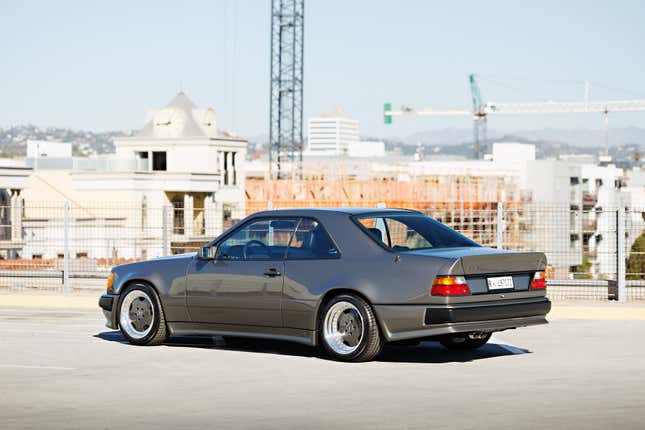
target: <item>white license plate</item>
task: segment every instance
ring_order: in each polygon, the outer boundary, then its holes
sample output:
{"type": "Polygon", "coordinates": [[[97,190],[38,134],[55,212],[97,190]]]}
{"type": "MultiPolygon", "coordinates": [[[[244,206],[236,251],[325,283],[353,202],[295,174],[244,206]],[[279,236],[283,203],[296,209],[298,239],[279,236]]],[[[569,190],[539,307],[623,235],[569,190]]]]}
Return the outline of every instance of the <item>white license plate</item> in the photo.
{"type": "Polygon", "coordinates": [[[512,289],[514,288],[513,280],[512,276],[504,276],[500,277],[495,277],[487,278],[487,282],[489,290],[493,290],[512,289]]]}

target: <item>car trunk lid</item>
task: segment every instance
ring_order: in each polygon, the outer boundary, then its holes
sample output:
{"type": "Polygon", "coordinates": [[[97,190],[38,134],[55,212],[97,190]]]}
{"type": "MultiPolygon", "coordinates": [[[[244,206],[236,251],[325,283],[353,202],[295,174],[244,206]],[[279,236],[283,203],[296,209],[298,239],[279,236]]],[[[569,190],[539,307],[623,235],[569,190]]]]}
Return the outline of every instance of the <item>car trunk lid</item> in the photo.
{"type": "Polygon", "coordinates": [[[422,250],[414,251],[415,254],[447,258],[449,262],[443,267],[438,275],[455,276],[464,276],[473,295],[528,291],[535,272],[546,270],[546,257],[544,253],[538,252],[520,252],[481,247],[470,247],[468,248],[448,248],[429,250],[422,250]]]}

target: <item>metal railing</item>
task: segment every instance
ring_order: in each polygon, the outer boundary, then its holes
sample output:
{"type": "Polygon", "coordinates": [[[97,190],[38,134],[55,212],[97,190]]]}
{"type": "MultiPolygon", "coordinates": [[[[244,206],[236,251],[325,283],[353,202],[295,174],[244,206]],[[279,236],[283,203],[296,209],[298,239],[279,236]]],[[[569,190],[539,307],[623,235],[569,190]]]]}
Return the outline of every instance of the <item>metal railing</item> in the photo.
{"type": "MultiPolygon", "coordinates": [[[[195,250],[215,237],[243,216],[261,210],[312,206],[311,202],[284,201],[262,202],[247,201],[233,211],[221,205],[188,208],[168,206],[151,207],[131,205],[79,205],[73,202],[50,204],[16,204],[12,206],[0,206],[0,289],[26,289],[33,288],[67,291],[86,288],[102,288],[111,269],[115,265],[195,250]]],[[[437,203],[413,201],[358,202],[324,201],[321,206],[405,207],[420,210],[468,236],[485,246],[520,251],[545,251],[549,263],[547,273],[550,297],[566,299],[592,299],[645,300],[645,208],[591,208],[524,203],[437,203]]]]}

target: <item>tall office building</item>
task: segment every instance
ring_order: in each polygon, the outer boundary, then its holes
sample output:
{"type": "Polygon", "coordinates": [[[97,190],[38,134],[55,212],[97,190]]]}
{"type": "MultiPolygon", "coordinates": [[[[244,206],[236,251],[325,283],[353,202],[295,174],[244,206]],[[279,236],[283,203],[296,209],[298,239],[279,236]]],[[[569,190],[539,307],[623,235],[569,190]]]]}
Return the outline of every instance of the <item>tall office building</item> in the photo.
{"type": "Polygon", "coordinates": [[[308,119],[308,140],[307,155],[333,156],[340,155],[347,155],[350,145],[359,143],[359,121],[351,119],[342,109],[338,108],[332,113],[322,114],[318,117],[308,119]]]}

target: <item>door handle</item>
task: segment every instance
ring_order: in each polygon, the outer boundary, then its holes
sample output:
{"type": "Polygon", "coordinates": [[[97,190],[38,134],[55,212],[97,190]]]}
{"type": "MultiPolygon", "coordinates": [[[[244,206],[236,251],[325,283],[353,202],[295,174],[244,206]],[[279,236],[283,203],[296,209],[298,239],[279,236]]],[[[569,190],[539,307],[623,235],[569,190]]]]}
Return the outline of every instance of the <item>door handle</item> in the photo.
{"type": "Polygon", "coordinates": [[[275,268],[268,268],[264,273],[265,276],[274,277],[282,275],[280,274],[282,273],[275,268]]]}

